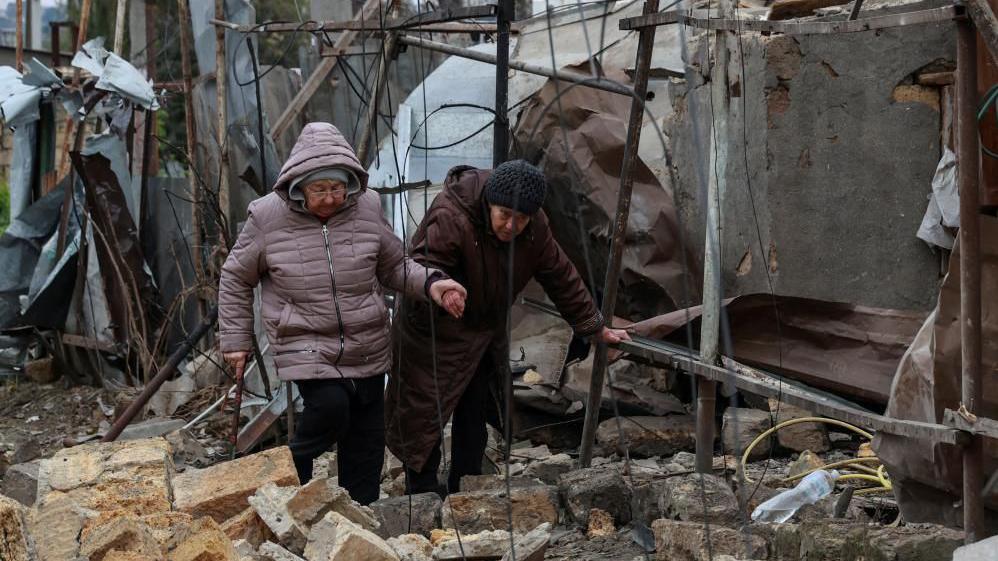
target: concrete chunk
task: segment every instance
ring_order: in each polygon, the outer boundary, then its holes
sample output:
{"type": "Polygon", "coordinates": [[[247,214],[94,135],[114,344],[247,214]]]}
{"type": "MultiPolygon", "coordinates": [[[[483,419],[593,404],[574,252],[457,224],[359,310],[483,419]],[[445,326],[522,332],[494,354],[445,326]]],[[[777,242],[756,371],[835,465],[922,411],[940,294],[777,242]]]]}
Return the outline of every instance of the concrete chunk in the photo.
{"type": "MultiPolygon", "coordinates": [[[[780,446],[798,452],[809,450],[815,453],[827,452],[831,448],[831,444],[825,424],[806,422],[784,427],[777,432],[778,441],[780,446]]],[[[788,420],[815,416],[814,414],[806,410],[783,403],[779,403],[776,399],[770,398],[769,403],[771,412],[777,415],[777,424],[788,420]]]]}
{"type": "Polygon", "coordinates": [[[346,490],[338,486],[334,480],[328,479],[312,479],[307,485],[301,487],[287,503],[287,510],[294,519],[305,531],[321,519],[329,512],[334,511],[339,513],[349,520],[368,530],[376,530],[379,524],[372,510],[353,501],[346,490]]]}
{"type": "Polygon", "coordinates": [[[279,447],[200,470],[189,470],[173,479],[174,509],[197,516],[210,516],[217,522],[222,523],[249,507],[247,499],[266,483],[273,483],[279,486],[298,485],[298,479],[289,448],[279,447]]]}
{"type": "Polygon", "coordinates": [[[605,451],[614,451],[623,456],[625,446],[633,457],[669,456],[683,450],[692,450],[695,446],[695,419],[688,415],[671,415],[663,417],[647,416],[624,417],[620,419],[619,432],[617,419],[609,419],[599,424],[596,435],[597,441],[605,451]],[[620,446],[621,434],[624,446],[620,446]]]}
{"type": "Polygon", "coordinates": [[[39,460],[10,466],[3,477],[2,488],[0,492],[28,507],[34,506],[38,490],[39,460]]]}
{"type": "Polygon", "coordinates": [[[298,490],[294,487],[279,487],[272,483],[268,483],[257,490],[255,494],[249,497],[248,501],[259,517],[268,527],[280,543],[292,551],[299,552],[303,551],[306,543],[307,531],[289,514],[288,503],[298,490]]]}
{"type": "Polygon", "coordinates": [[[88,517],[94,515],[86,511],[64,493],[52,492],[45,496],[31,512],[29,518],[29,533],[35,541],[39,561],[63,561],[78,558],[80,546],[78,538],[88,517]]]}
{"type": "Polygon", "coordinates": [[[11,498],[0,495],[0,546],[0,559],[7,561],[32,561],[34,557],[33,547],[27,529],[26,512],[24,506],[11,498]]]}
{"type": "MultiPolygon", "coordinates": [[[[900,527],[885,527],[873,529],[869,535],[870,552],[866,555],[866,559],[879,559],[913,561],[928,561],[938,559],[948,560],[954,558],[954,552],[964,543],[964,532],[936,525],[920,524],[900,527]]],[[[998,549],[991,549],[993,558],[998,558],[998,549]]]]}
{"type": "Polygon", "coordinates": [[[560,477],[559,488],[567,510],[579,526],[587,527],[590,509],[599,508],[609,513],[620,524],[630,523],[630,490],[625,483],[623,476],[614,468],[593,467],[570,472],[560,477]]]}
{"type": "MultiPolygon", "coordinates": [[[[507,498],[504,491],[483,491],[477,492],[451,494],[443,506],[443,527],[448,528],[457,527],[463,532],[473,533],[496,529],[508,530],[507,498]]],[[[527,532],[544,523],[556,524],[558,520],[558,488],[551,486],[536,486],[523,488],[513,489],[511,494],[512,508],[513,530],[517,532],[527,532]]]]}
{"type": "Polygon", "coordinates": [[[253,507],[248,507],[244,511],[228,520],[221,525],[222,529],[230,539],[235,541],[240,539],[245,540],[257,547],[267,541],[279,541],[273,532],[261,518],[253,507]]]}
{"type": "Polygon", "coordinates": [[[425,493],[415,495],[389,498],[376,501],[370,505],[380,525],[375,533],[386,539],[390,537],[406,534],[420,534],[428,536],[431,530],[440,527],[442,501],[437,493],[425,493]]]}
{"type": "MultiPolygon", "coordinates": [[[[492,475],[470,475],[462,477],[460,484],[460,490],[464,492],[491,491],[506,490],[506,480],[504,475],[500,474],[494,474],[492,475]]],[[[510,488],[519,488],[543,485],[543,482],[529,477],[517,475],[510,475],[510,488]]]]}
{"type": "Polygon", "coordinates": [[[267,541],[260,545],[257,552],[259,556],[269,561],[304,561],[302,558],[277,544],[267,541]]]}
{"type": "Polygon", "coordinates": [[[969,545],[962,546],[956,549],[953,554],[952,561],[992,561],[995,557],[994,553],[998,550],[998,535],[969,545]]]}
{"type": "Polygon", "coordinates": [[[521,537],[518,537],[515,541],[515,551],[509,551],[503,556],[501,561],[543,561],[551,536],[550,525],[543,524],[521,537]]]}
{"type": "Polygon", "coordinates": [[[500,559],[510,548],[510,537],[507,531],[494,530],[471,534],[462,533],[460,541],[456,538],[445,540],[436,545],[433,551],[433,559],[437,561],[457,561],[465,559],[494,560],[500,559]]]}
{"type": "Polygon", "coordinates": [[[351,561],[356,560],[385,561],[399,561],[399,557],[391,547],[378,536],[356,524],[337,512],[331,511],[312,527],[304,554],[306,561],[351,561]]]}

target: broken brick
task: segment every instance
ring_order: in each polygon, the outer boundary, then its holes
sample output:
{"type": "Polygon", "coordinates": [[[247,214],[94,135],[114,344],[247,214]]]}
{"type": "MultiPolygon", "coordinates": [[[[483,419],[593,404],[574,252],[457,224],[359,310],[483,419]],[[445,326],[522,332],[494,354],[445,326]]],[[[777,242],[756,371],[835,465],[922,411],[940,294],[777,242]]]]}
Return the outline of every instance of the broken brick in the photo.
{"type": "Polygon", "coordinates": [[[384,538],[408,534],[414,534],[429,535],[430,531],[440,526],[442,502],[440,496],[435,493],[423,493],[379,500],[369,505],[380,525],[375,533],[384,538]]]}
{"type": "Polygon", "coordinates": [[[223,523],[221,527],[224,533],[233,541],[243,539],[257,547],[267,541],[278,541],[276,536],[262,519],[253,507],[248,507],[247,509],[223,523]]]}
{"type": "Polygon", "coordinates": [[[378,522],[370,508],[361,505],[351,499],[348,492],[337,484],[334,479],[313,479],[297,490],[287,503],[287,510],[297,523],[307,532],[310,527],[321,519],[330,511],[338,512],[349,520],[368,530],[375,530],[378,526],[378,522]]]}
{"type": "Polygon", "coordinates": [[[731,555],[738,559],[767,559],[767,546],[765,540],[757,535],[721,526],[710,526],[709,536],[702,522],[688,522],[665,519],[659,519],[652,523],[652,529],[655,536],[656,550],[656,559],[663,561],[708,561],[711,556],[731,555]]]}
{"type": "Polygon", "coordinates": [[[619,419],[609,419],[599,424],[596,434],[596,440],[605,451],[615,451],[622,456],[625,452],[625,447],[632,456],[641,457],[666,456],[684,450],[692,450],[695,446],[695,419],[688,415],[669,415],[664,417],[648,416],[623,417],[619,419]]]}
{"type": "Polygon", "coordinates": [[[232,543],[215,520],[206,516],[197,520],[185,531],[176,536],[169,546],[168,561],[237,561],[238,558],[232,543]]]}
{"type": "MultiPolygon", "coordinates": [[[[768,412],[749,408],[739,408],[729,407],[724,411],[722,425],[722,441],[725,453],[736,455],[740,458],[745,450],[753,440],[772,426],[771,416],[768,412]]],[[[758,443],[752,450],[749,456],[749,460],[760,460],[768,457],[771,449],[772,438],[767,438],[758,443]]]]}
{"type": "Polygon", "coordinates": [[[30,540],[27,530],[25,507],[11,498],[0,495],[0,539],[0,559],[7,561],[30,561],[34,558],[30,540]]]}
{"type": "Polygon", "coordinates": [[[671,478],[667,480],[668,497],[665,502],[667,516],[683,521],[696,522],[708,522],[721,525],[736,525],[742,520],[735,494],[724,479],[711,475],[695,473],[680,477],[671,478]]]}
{"type": "Polygon", "coordinates": [[[255,494],[247,499],[259,517],[271,531],[280,543],[292,551],[297,552],[303,551],[306,543],[307,535],[307,529],[301,526],[290,514],[288,508],[288,503],[298,490],[294,487],[279,487],[272,483],[267,483],[258,489],[255,494]]]}
{"type": "Polygon", "coordinates": [[[432,561],[433,546],[427,538],[419,534],[405,534],[400,536],[389,538],[387,542],[399,556],[401,561],[432,561]]]}
{"type": "Polygon", "coordinates": [[[106,555],[112,550],[125,551],[141,555],[153,559],[162,559],[162,548],[150,529],[135,517],[131,516],[118,516],[112,520],[89,531],[82,540],[80,554],[90,561],[103,561],[106,555]]]}
{"type": "Polygon", "coordinates": [[[561,494],[564,499],[566,508],[576,523],[587,528],[589,512],[594,508],[600,508],[611,514],[620,525],[630,522],[630,490],[625,483],[623,476],[614,468],[593,467],[574,471],[565,474],[560,478],[559,487],[561,494]]]}
{"type": "MultiPolygon", "coordinates": [[[[444,527],[457,527],[462,532],[474,533],[489,530],[508,530],[507,496],[504,491],[482,491],[450,494],[443,507],[442,521],[444,527]]],[[[511,489],[513,531],[527,532],[544,523],[556,524],[558,520],[558,489],[553,486],[535,486],[531,487],[511,489]]]]}

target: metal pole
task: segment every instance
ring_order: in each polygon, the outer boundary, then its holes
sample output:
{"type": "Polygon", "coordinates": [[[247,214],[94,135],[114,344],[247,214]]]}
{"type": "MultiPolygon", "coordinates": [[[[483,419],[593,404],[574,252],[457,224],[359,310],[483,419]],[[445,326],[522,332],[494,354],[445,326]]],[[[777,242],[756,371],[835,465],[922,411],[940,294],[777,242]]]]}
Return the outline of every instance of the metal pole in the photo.
{"type": "MultiPolygon", "coordinates": [[[[639,33],[633,93],[621,172],[621,180],[612,232],[610,257],[606,272],[602,309],[605,325],[611,325],[615,309],[619,273],[629,214],[634,177],[633,172],[637,163],[639,143],[644,114],[644,102],[647,92],[649,70],[654,43],[655,27],[645,27],[639,33]]],[[[587,468],[591,463],[596,430],[598,423],[608,356],[607,344],[597,343],[590,383],[583,429],[580,454],[580,465],[587,468]]],[[[645,0],[643,14],[657,13],[659,0],[645,0]]]]}
{"type": "Polygon", "coordinates": [[[510,25],[514,8],[512,0],[501,0],[497,7],[497,28],[498,32],[497,45],[495,105],[495,117],[493,139],[493,168],[508,160],[509,131],[508,114],[509,38],[510,25]]]}
{"type": "Polygon", "coordinates": [[[398,35],[391,32],[386,38],[383,48],[373,98],[369,101],[365,124],[356,149],[356,155],[362,165],[367,165],[367,157],[372,138],[376,141],[375,131],[381,97],[387,83],[390,64],[395,52],[398,35]]]}
{"type": "MultiPolygon", "coordinates": [[[[705,236],[704,275],[701,324],[700,359],[707,364],[716,364],[719,356],[718,347],[721,306],[721,257],[720,250],[721,238],[720,215],[721,199],[724,193],[727,157],[728,79],[728,52],[726,40],[728,31],[715,31],[715,61],[712,69],[711,88],[712,103],[710,135],[710,149],[708,155],[707,220],[705,236]]],[[[696,471],[700,473],[712,473],[714,444],[717,383],[706,378],[697,378],[696,436],[696,471]]],[[[731,3],[723,1],[720,7],[722,17],[726,17],[731,11],[731,3]]]]}
{"type": "MultiPolygon", "coordinates": [[[[981,273],[979,207],[979,159],[978,128],[976,115],[977,81],[976,33],[972,22],[966,18],[958,20],[957,69],[957,121],[958,181],[960,197],[960,228],[959,232],[962,399],[962,405],[971,413],[981,413],[982,397],[981,372],[981,273]]],[[[963,454],[963,498],[965,539],[967,543],[973,543],[982,537],[983,505],[981,495],[984,485],[982,439],[973,435],[963,454]]]]}
{"type": "MultiPolygon", "coordinates": [[[[228,117],[227,112],[227,71],[225,33],[225,28],[215,26],[216,51],[215,71],[217,122],[217,139],[220,157],[218,192],[218,202],[220,211],[224,218],[223,223],[228,231],[226,234],[233,232],[234,226],[231,222],[229,175],[229,154],[227,140],[228,117]]],[[[215,0],[215,17],[224,20],[225,12],[225,0],[215,0]]],[[[224,240],[228,238],[227,234],[223,236],[224,240]]]]}
{"type": "MultiPolygon", "coordinates": [[[[260,157],[260,181],[266,193],[268,191],[269,183],[267,178],[266,155],[266,139],[264,131],[263,106],[261,91],[261,81],[259,75],[259,68],[255,50],[252,42],[250,36],[246,36],[246,41],[251,59],[257,107],[258,129],[258,137],[260,157]]],[[[257,345],[254,337],[254,345],[257,345]]]]}
{"type": "MultiPolygon", "coordinates": [[[[202,261],[203,238],[201,213],[202,195],[195,168],[195,159],[196,133],[194,117],[192,68],[190,54],[191,42],[191,21],[188,0],[178,0],[179,26],[182,72],[184,85],[185,121],[187,140],[187,157],[189,169],[189,181],[192,200],[192,238],[195,281],[201,283],[204,269],[202,261]]],[[[206,309],[206,303],[199,289],[198,294],[198,307],[200,316],[204,316],[206,309]]]]}
{"type": "Polygon", "coordinates": [[[190,351],[215,325],[218,315],[217,307],[213,307],[204,319],[191,334],[189,338],[178,348],[170,356],[165,364],[145,386],[140,394],[132,401],[121,415],[114,422],[111,428],[102,439],[102,442],[111,442],[115,440],[141,410],[148,401],[173,374],[179,364],[190,351]]]}
{"type": "MultiPolygon", "coordinates": [[[[603,78],[595,79],[589,74],[560,70],[554,70],[547,67],[511,60],[508,64],[510,69],[568,82],[583,84],[589,87],[627,96],[632,96],[635,90],[621,83],[603,78]]],[[[455,56],[492,64],[497,64],[498,56],[411,36],[399,36],[399,43],[455,56]]]]}

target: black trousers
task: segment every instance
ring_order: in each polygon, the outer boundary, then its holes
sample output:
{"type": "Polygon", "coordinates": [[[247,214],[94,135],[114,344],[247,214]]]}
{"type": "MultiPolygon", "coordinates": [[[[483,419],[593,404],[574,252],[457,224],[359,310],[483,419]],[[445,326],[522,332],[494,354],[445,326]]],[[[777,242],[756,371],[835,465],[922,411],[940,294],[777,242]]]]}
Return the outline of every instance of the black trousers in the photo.
{"type": "Polygon", "coordinates": [[[303,485],[312,478],[313,460],[337,444],[338,477],[339,485],[348,491],[352,499],[366,506],[379,498],[381,474],[384,460],[384,375],[354,380],[330,379],[295,381],[304,402],[304,410],[297,420],[294,437],[290,447],[300,481],[303,485]]]}
{"type": "MultiPolygon", "coordinates": [[[[471,381],[459,400],[453,413],[451,448],[451,464],[445,492],[458,492],[461,478],[466,475],[480,475],[487,442],[486,422],[488,417],[490,393],[490,379],[493,375],[493,369],[488,366],[492,363],[484,359],[479,365],[471,381]]],[[[439,440],[422,470],[418,472],[407,468],[407,493],[412,494],[431,492],[446,494],[439,483],[438,474],[441,461],[441,448],[439,440]]]]}

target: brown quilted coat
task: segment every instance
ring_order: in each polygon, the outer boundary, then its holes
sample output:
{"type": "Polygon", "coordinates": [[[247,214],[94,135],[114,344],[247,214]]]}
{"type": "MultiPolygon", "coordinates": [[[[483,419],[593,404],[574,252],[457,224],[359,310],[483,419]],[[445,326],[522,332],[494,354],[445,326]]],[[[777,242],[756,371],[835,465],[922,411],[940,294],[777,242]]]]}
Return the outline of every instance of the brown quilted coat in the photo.
{"type": "Polygon", "coordinates": [[[404,257],[402,245],[383,216],[378,194],[366,189],[367,175],[346,140],[332,124],[312,122],[305,127],[286,162],[272,193],[250,203],[248,219],[222,268],[219,289],[219,318],[221,351],[251,350],[254,318],[253,289],[259,282],[262,290],[262,318],[281,380],[345,377],[360,378],[387,373],[391,362],[389,319],[382,292],[385,287],[405,293],[407,299],[427,302],[424,285],[430,270],[404,257]],[[358,178],[362,187],[325,223],[304,209],[300,202],[289,200],[287,192],[291,180],[329,165],[348,166],[358,178]]]}
{"type": "Polygon", "coordinates": [[[442,271],[463,285],[469,292],[463,319],[454,319],[424,302],[404,301],[396,318],[395,330],[397,347],[386,396],[386,440],[391,451],[413,469],[420,470],[440,437],[437,406],[438,388],[443,423],[447,422],[481,361],[491,361],[497,374],[508,367],[506,316],[509,309],[508,275],[509,251],[513,243],[513,296],[518,295],[533,277],[541,284],[562,315],[580,336],[591,335],[602,327],[601,315],[575,268],[553,237],[545,214],[541,210],[511,245],[495,238],[488,223],[487,208],[482,196],[484,184],[492,171],[461,166],[450,170],[443,191],[436,198],[414,236],[411,254],[417,262],[442,271]],[[430,313],[434,316],[436,369],[433,363],[433,341],[430,330],[430,313]]]}

